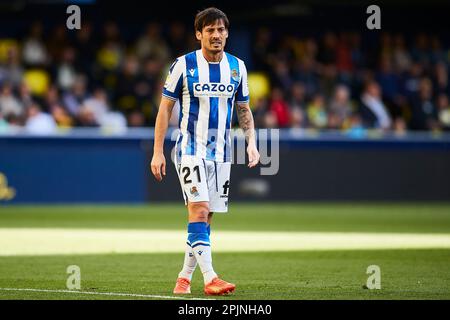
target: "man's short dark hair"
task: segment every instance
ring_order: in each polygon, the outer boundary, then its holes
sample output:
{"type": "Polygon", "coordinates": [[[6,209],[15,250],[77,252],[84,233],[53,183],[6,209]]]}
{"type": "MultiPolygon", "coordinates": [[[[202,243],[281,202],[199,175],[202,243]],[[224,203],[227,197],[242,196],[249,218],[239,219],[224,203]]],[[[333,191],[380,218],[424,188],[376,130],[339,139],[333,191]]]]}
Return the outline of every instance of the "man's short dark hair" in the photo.
{"type": "Polygon", "coordinates": [[[227,30],[229,27],[229,21],[225,13],[222,11],[214,7],[209,7],[211,8],[204,9],[204,10],[197,13],[194,24],[195,31],[199,31],[202,32],[203,28],[206,26],[214,24],[217,20],[222,20],[227,30]]]}

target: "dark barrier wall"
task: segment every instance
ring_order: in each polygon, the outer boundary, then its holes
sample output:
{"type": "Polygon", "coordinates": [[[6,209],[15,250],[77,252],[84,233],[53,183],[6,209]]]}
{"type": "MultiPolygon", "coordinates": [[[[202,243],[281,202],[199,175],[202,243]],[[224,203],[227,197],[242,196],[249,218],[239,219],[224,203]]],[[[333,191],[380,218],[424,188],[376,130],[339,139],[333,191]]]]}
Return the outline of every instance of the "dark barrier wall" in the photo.
{"type": "MultiPolygon", "coordinates": [[[[320,146],[305,143],[292,148],[281,148],[280,169],[277,175],[266,177],[253,177],[266,182],[270,189],[270,198],[288,200],[442,200],[450,200],[450,151],[438,148],[424,149],[418,146],[403,147],[398,149],[381,144],[366,146],[360,145],[356,146],[349,143],[332,144],[320,146]]],[[[239,180],[247,175],[245,167],[239,166],[234,171],[232,177],[238,186],[237,190],[232,188],[231,196],[237,199],[243,199],[250,192],[242,192],[242,184],[239,180]]]]}
{"type": "Polygon", "coordinates": [[[83,138],[0,138],[0,171],[8,180],[8,186],[16,190],[16,195],[10,202],[40,203],[79,202],[144,202],[147,198],[146,152],[144,150],[140,139],[83,138]]]}
{"type": "MultiPolygon", "coordinates": [[[[278,174],[271,176],[261,176],[259,169],[250,169],[243,165],[233,165],[231,177],[230,200],[337,200],[400,200],[404,201],[425,200],[435,200],[446,201],[450,200],[450,142],[398,141],[383,141],[337,140],[317,139],[319,140],[294,141],[286,140],[280,142],[280,164],[278,174]]],[[[180,187],[172,167],[164,184],[150,183],[150,199],[155,200],[174,200],[174,189],[177,190],[181,199],[180,187]]]]}
{"type": "MultiPolygon", "coordinates": [[[[243,165],[234,165],[232,170],[230,200],[402,200],[450,200],[450,139],[425,140],[421,139],[373,140],[323,138],[293,139],[285,136],[280,140],[280,164],[278,174],[271,176],[261,176],[259,168],[249,169],[243,165]]],[[[92,202],[141,203],[149,201],[182,201],[181,191],[173,165],[169,158],[171,142],[166,140],[167,175],[162,183],[157,183],[150,174],[148,167],[153,143],[150,132],[146,131],[124,137],[78,136],[64,137],[0,137],[0,203],[49,203],[92,202]],[[2,174],[8,181],[1,183],[2,174]],[[13,199],[7,198],[13,194],[13,199]]]]}

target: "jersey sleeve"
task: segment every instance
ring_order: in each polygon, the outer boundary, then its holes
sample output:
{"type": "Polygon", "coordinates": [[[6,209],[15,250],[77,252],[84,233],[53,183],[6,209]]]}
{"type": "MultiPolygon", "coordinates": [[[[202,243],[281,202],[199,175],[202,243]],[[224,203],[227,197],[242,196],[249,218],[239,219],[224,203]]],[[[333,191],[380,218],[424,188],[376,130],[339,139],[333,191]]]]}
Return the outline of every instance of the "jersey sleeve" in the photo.
{"type": "Polygon", "coordinates": [[[171,66],[167,77],[164,86],[162,94],[164,96],[175,101],[180,97],[182,93],[183,73],[184,68],[182,59],[178,58],[180,59],[175,60],[171,66]]]}
{"type": "Polygon", "coordinates": [[[239,103],[248,103],[249,101],[249,92],[248,83],[247,70],[245,65],[243,61],[239,60],[239,67],[241,75],[241,80],[238,86],[236,94],[236,102],[239,103]]]}

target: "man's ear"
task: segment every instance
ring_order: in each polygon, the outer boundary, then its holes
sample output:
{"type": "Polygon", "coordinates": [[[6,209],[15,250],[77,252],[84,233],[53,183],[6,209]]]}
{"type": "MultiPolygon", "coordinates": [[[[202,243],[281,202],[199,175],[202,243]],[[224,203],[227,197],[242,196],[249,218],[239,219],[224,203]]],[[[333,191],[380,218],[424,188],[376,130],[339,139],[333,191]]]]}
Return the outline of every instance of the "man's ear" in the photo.
{"type": "Polygon", "coordinates": [[[202,35],[200,31],[196,31],[196,39],[199,41],[201,41],[201,37],[202,35]]]}
{"type": "Polygon", "coordinates": [[[228,37],[229,34],[227,28],[226,31],[225,38],[229,38],[228,37]]]}

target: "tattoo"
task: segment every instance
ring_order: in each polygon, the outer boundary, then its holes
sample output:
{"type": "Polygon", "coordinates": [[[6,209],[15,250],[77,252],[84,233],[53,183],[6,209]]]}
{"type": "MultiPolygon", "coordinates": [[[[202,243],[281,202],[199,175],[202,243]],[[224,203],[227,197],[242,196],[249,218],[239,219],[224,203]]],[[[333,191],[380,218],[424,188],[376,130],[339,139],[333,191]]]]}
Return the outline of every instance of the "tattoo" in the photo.
{"type": "Polygon", "coordinates": [[[252,113],[250,109],[247,105],[241,105],[237,104],[237,115],[239,123],[239,126],[243,129],[247,142],[251,136],[254,136],[254,122],[252,113]]]}

